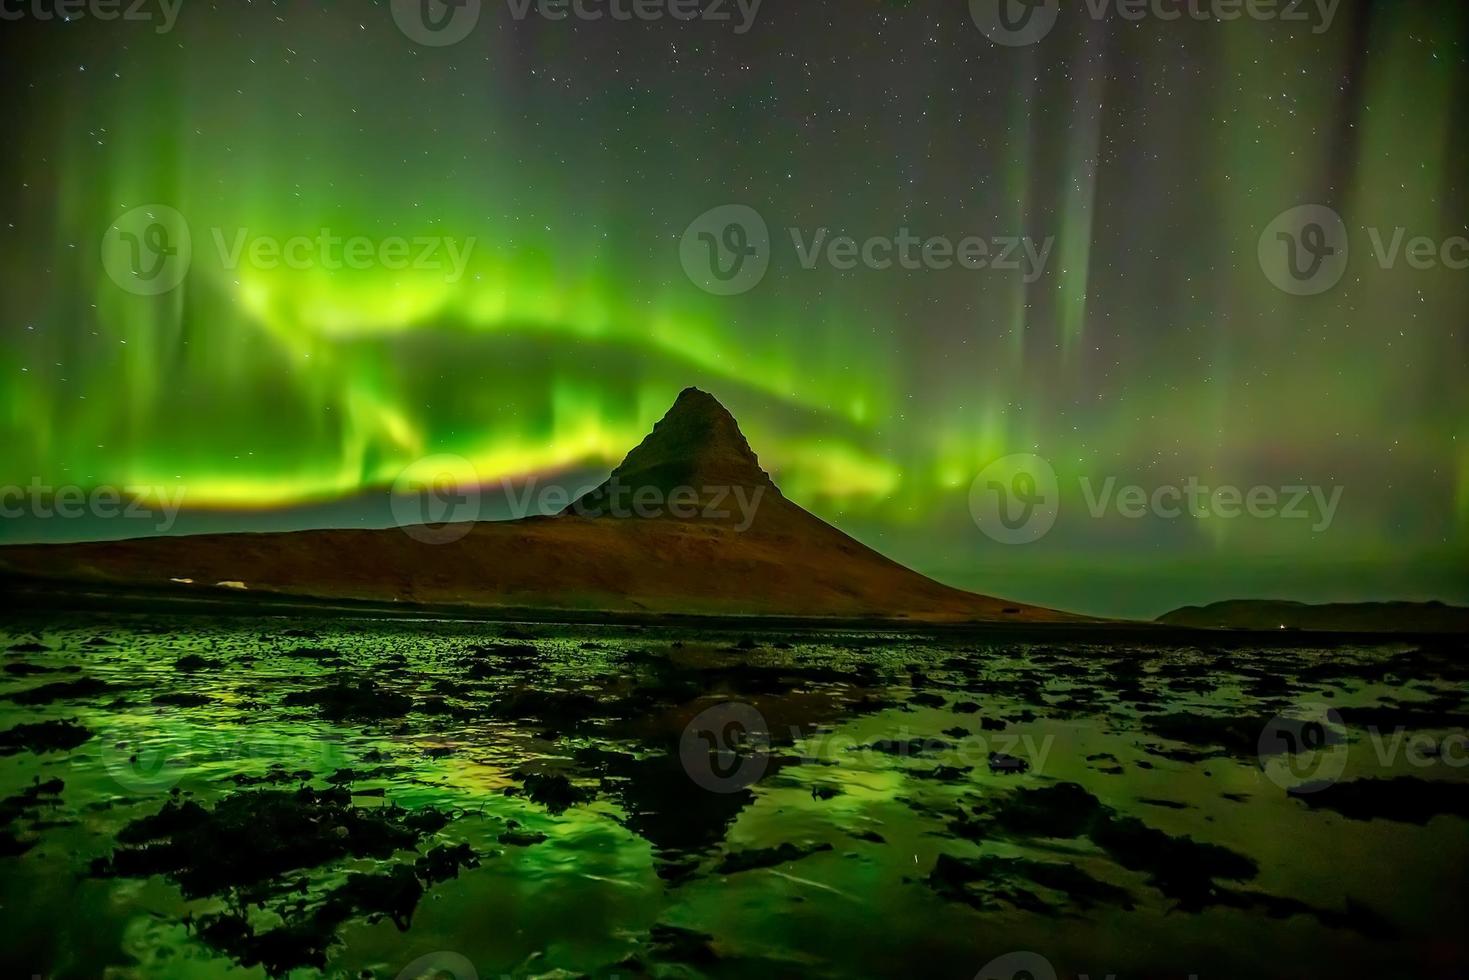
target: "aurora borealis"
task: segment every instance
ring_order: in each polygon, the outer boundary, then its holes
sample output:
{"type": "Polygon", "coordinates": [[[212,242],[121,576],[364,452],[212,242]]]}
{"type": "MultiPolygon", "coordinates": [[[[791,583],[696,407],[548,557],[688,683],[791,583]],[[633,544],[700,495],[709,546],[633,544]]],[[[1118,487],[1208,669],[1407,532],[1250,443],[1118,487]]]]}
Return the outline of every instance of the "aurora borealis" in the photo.
{"type": "MultiPolygon", "coordinates": [[[[1030,48],[998,47],[977,30],[964,4],[768,0],[747,32],[712,21],[552,20],[489,3],[465,40],[442,48],[414,43],[396,28],[388,3],[189,2],[166,33],[158,21],[21,18],[0,23],[12,138],[4,159],[0,483],[184,487],[195,528],[387,523],[382,491],[413,461],[442,452],[467,458],[485,481],[603,477],[689,384],[717,393],[787,496],[889,555],[952,584],[1083,611],[1135,615],[1227,597],[1469,599],[1469,270],[1378,263],[1367,228],[1445,241],[1468,234],[1469,13],[1460,4],[1343,3],[1328,30],[1277,22],[1061,18],[1051,35],[1030,48]],[[1022,236],[1055,241],[1045,272],[802,267],[789,228],[855,236],[1022,236]],[[1341,487],[1333,521],[1091,516],[1077,487],[1113,478],[1123,484],[1341,487]],[[971,481],[990,462],[1016,452],[1045,456],[1064,488],[1055,530],[1027,547],[1004,547],[977,531],[967,506],[971,481]],[[1293,296],[1274,287],[1255,258],[1260,234],[1281,211],[1316,202],[1335,208],[1351,231],[1352,256],[1342,283],[1319,296],[1293,296]],[[756,208],[775,241],[769,275],[748,293],[711,296],[684,275],[678,245],[692,219],[726,203],[756,208]],[[215,241],[314,239],[332,236],[471,241],[462,270],[224,262],[215,241]],[[102,235],[123,214],[151,203],[177,209],[192,229],[193,260],[183,284],[157,297],[124,291],[103,270],[102,235]]],[[[24,519],[0,523],[3,540],[59,539],[100,530],[24,519]]]]}

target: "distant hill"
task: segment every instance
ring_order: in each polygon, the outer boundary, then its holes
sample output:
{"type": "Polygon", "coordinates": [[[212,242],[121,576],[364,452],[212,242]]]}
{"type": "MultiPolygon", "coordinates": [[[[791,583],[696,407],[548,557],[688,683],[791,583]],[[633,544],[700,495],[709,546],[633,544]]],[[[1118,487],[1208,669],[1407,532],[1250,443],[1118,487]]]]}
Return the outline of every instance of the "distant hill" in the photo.
{"type": "Polygon", "coordinates": [[[0,547],[0,573],[50,581],[201,592],[223,585],[257,594],[463,606],[724,615],[766,615],[955,622],[1081,622],[1079,617],[950,588],[892,561],[787,500],[759,464],[734,419],[714,397],[691,387],[603,484],[560,515],[472,525],[453,541],[432,541],[401,528],[148,538],[120,542],[0,547]]]}
{"type": "Polygon", "coordinates": [[[1264,630],[1284,628],[1291,629],[1348,632],[1469,632],[1469,608],[1450,606],[1440,602],[1378,602],[1322,604],[1316,605],[1280,600],[1229,600],[1202,606],[1183,607],[1159,617],[1157,622],[1175,626],[1264,630]]]}

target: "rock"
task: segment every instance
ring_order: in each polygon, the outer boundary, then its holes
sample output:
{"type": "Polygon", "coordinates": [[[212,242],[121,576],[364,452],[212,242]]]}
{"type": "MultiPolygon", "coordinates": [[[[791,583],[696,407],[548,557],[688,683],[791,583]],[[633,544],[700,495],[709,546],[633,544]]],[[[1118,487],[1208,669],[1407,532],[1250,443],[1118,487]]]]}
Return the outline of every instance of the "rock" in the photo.
{"type": "Polygon", "coordinates": [[[316,707],[323,718],[330,720],[378,720],[400,717],[408,713],[413,705],[412,698],[382,688],[369,678],[362,678],[353,683],[343,681],[313,690],[292,692],[283,697],[282,704],[289,706],[307,705],[316,707]]]}
{"type": "Polygon", "coordinates": [[[594,794],[573,785],[566,775],[559,773],[541,774],[517,771],[511,775],[523,783],[519,789],[512,788],[506,790],[507,795],[522,795],[543,806],[554,815],[558,815],[573,805],[588,802],[594,798],[594,794]]]}
{"type": "Polygon", "coordinates": [[[46,721],[35,723],[23,723],[0,733],[0,756],[14,755],[22,751],[37,753],[67,751],[82,744],[92,737],[94,733],[83,726],[67,721],[46,721]]]}
{"type": "Polygon", "coordinates": [[[1025,760],[1005,753],[991,752],[988,758],[988,767],[992,773],[1005,774],[1019,774],[1029,771],[1030,767],[1029,763],[1025,760]]]}
{"type": "Polygon", "coordinates": [[[754,849],[727,853],[714,871],[719,874],[732,874],[754,869],[769,867],[801,859],[812,854],[832,850],[830,843],[818,843],[801,846],[786,842],[775,847],[754,849]]]}

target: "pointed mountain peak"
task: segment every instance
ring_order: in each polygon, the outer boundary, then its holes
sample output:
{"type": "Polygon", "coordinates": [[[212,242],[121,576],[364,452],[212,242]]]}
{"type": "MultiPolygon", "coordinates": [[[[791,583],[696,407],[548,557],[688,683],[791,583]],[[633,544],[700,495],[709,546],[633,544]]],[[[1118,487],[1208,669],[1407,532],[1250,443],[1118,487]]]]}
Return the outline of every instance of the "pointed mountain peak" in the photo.
{"type": "Polygon", "coordinates": [[[607,482],[579,499],[566,513],[603,513],[613,497],[629,503],[640,490],[650,501],[654,490],[662,501],[669,501],[675,492],[692,490],[702,501],[717,493],[725,496],[733,487],[764,488],[763,492],[778,493],[729,411],[712,395],[691,386],[681,392],[668,412],[612,473],[607,482]]]}
{"type": "Polygon", "coordinates": [[[671,416],[677,413],[694,413],[717,414],[729,416],[728,410],[711,394],[691,385],[681,391],[667,414],[671,416]]]}
{"type": "Polygon", "coordinates": [[[758,470],[758,463],[732,414],[712,395],[697,388],[690,387],[683,390],[668,411],[639,446],[632,451],[624,462],[624,467],[637,455],[644,455],[651,449],[669,457],[706,458],[718,455],[745,460],[758,470]]]}

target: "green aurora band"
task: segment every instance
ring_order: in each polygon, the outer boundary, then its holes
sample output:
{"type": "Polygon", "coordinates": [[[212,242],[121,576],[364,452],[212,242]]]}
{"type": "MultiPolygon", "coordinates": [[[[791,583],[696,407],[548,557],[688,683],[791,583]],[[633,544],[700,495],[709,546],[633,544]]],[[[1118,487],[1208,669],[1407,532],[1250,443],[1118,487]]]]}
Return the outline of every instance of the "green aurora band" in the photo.
{"type": "Polygon", "coordinates": [[[1227,595],[1469,597],[1469,396],[1465,395],[1469,270],[1380,268],[1360,234],[1346,279],[1322,297],[1292,297],[1273,288],[1254,259],[1259,233],[1277,213],[1302,203],[1331,203],[1353,229],[1402,227],[1440,242],[1465,232],[1466,9],[1388,2],[1348,11],[1324,34],[1274,23],[1120,25],[1068,21],[1034,50],[997,49],[971,26],[961,4],[780,5],[743,38],[703,25],[517,23],[492,4],[474,37],[447,49],[413,46],[395,28],[386,5],[188,5],[173,32],[99,21],[5,23],[20,55],[5,71],[23,135],[6,160],[6,342],[0,349],[1,485],[183,487],[188,508],[275,512],[372,493],[427,454],[462,455],[486,483],[608,468],[637,442],[687,384],[709,388],[729,407],[787,495],[897,558],[960,585],[1103,612],[1140,613],[1227,595]],[[785,229],[859,235],[1023,234],[1056,239],[1046,274],[803,269],[785,229]],[[1076,486],[1118,483],[1342,486],[1336,521],[1092,518],[1076,486]],[[1027,451],[1049,458],[1064,488],[1057,530],[1031,548],[1002,548],[975,531],[966,503],[974,476],[993,459],[1027,451]],[[684,277],[677,244],[690,219],[728,201],[754,205],[770,222],[776,254],[767,280],[744,296],[708,296],[684,277]],[[438,269],[282,267],[224,259],[237,240],[316,238],[324,228],[337,237],[444,236],[471,247],[462,279],[438,269]],[[119,216],[148,203],[177,208],[192,229],[193,262],[182,286],[155,298],[119,289],[101,265],[102,234],[119,216]],[[1093,58],[1075,41],[1085,32],[1108,34],[1108,57],[1093,58]]]}

